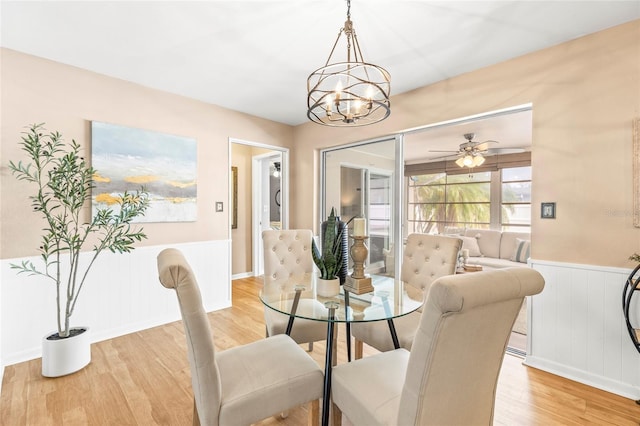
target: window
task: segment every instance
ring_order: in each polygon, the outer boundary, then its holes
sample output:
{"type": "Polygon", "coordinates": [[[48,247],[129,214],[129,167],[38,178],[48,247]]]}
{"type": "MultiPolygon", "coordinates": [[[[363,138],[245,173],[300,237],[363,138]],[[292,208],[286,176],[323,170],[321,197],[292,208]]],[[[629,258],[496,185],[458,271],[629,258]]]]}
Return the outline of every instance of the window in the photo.
{"type": "Polygon", "coordinates": [[[526,167],[510,168],[501,170],[502,174],[501,184],[502,188],[501,195],[501,226],[502,230],[520,231],[530,231],[531,219],[531,167],[526,167]]]}
{"type": "Polygon", "coordinates": [[[530,231],[531,215],[531,167],[527,166],[461,174],[449,174],[442,172],[409,176],[408,189],[407,228],[408,232],[429,233],[445,233],[454,229],[477,228],[530,231]]]}

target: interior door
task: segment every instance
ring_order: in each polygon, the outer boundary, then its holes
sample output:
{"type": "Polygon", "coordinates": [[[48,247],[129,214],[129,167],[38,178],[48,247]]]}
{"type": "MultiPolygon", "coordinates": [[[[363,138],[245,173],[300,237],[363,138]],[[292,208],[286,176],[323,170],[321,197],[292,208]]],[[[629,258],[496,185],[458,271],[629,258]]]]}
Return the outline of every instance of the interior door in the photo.
{"type": "Polygon", "coordinates": [[[262,231],[270,229],[283,229],[284,215],[283,209],[286,199],[283,195],[283,186],[285,167],[283,163],[284,158],[281,152],[271,152],[271,153],[254,156],[252,172],[253,176],[253,214],[254,220],[253,227],[256,232],[253,232],[254,276],[262,275],[264,270],[263,259],[262,231]]]}

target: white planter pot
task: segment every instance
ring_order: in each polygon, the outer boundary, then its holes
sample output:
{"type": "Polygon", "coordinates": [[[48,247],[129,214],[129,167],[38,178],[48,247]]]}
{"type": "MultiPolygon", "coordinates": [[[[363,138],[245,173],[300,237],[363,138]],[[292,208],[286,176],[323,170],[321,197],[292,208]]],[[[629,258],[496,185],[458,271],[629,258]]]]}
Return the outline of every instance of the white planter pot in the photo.
{"type": "Polygon", "coordinates": [[[71,330],[77,330],[84,329],[85,331],[76,335],[67,338],[54,340],[48,339],[49,336],[56,335],[58,332],[53,332],[46,335],[42,340],[42,375],[46,377],[57,377],[67,375],[80,370],[90,363],[91,359],[90,333],[88,327],[75,327],[71,330]]]}
{"type": "Polygon", "coordinates": [[[340,279],[336,278],[331,280],[325,280],[318,277],[316,283],[317,288],[316,289],[317,295],[324,297],[330,297],[337,296],[340,291],[340,279]]]}

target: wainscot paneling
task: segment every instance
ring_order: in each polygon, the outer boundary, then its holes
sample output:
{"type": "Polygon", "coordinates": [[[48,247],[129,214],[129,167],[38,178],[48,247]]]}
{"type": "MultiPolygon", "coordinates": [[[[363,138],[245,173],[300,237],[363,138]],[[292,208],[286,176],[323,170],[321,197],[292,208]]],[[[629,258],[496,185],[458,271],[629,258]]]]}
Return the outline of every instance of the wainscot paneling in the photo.
{"type": "MultiPolygon", "coordinates": [[[[213,241],[138,248],[127,254],[114,254],[107,252],[100,255],[89,274],[88,281],[80,296],[76,310],[72,317],[72,326],[90,326],[92,342],[99,341],[178,320],[180,316],[175,293],[162,287],[158,279],[156,256],[165,247],[174,247],[182,250],[192,267],[200,285],[205,309],[211,311],[231,306],[230,240],[213,241]]],[[[41,339],[56,328],[55,311],[55,287],[51,281],[24,274],[17,275],[15,270],[10,268],[10,263],[18,263],[25,259],[5,259],[1,261],[0,311],[0,355],[3,366],[41,357],[41,339]]],[[[85,258],[91,253],[84,253],[85,258]]],[[[34,263],[40,259],[33,258],[34,263]]]]}
{"type": "MultiPolygon", "coordinates": [[[[529,329],[529,348],[525,364],[540,369],[623,396],[634,399],[640,399],[640,353],[635,349],[627,332],[622,309],[622,292],[627,277],[631,270],[610,267],[531,260],[530,265],[544,276],[546,284],[542,293],[530,298],[528,311],[529,329]]],[[[640,329],[640,294],[634,300],[632,324],[640,329]]]]}

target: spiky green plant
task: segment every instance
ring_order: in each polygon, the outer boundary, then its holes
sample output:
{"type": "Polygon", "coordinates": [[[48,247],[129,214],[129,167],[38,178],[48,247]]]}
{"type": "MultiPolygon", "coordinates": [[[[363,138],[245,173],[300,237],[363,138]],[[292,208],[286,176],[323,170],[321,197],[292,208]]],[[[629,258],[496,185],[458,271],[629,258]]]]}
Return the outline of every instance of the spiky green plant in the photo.
{"type": "Polygon", "coordinates": [[[322,241],[322,254],[313,240],[312,242],[312,256],[314,261],[320,272],[320,279],[330,280],[336,278],[342,266],[343,258],[347,254],[343,252],[342,237],[342,233],[347,227],[340,229],[340,225],[335,214],[333,207],[327,220],[327,224],[322,241]]]}
{"type": "Polygon", "coordinates": [[[34,211],[42,215],[46,223],[39,248],[43,265],[38,266],[28,260],[10,266],[22,273],[46,277],[56,284],[57,323],[59,338],[69,337],[70,331],[69,321],[90,269],[99,254],[106,249],[117,253],[129,252],[134,249],[133,244],[147,238],[142,229],[131,228],[131,222],[137,217],[144,214],[148,206],[148,193],[142,189],[133,193],[124,192],[118,199],[119,209],[99,208],[88,224],[79,217],[84,205],[90,201],[94,184],[93,177],[96,172],[80,154],[80,145],[74,140],[70,143],[66,143],[59,132],[46,133],[43,123],[32,125],[24,132],[20,143],[22,150],[28,154],[28,163],[9,161],[9,167],[16,179],[36,184],[36,194],[30,197],[34,211]],[[93,247],[93,255],[86,266],[81,267],[80,262],[81,251],[92,234],[92,241],[98,240],[93,247]]]}

